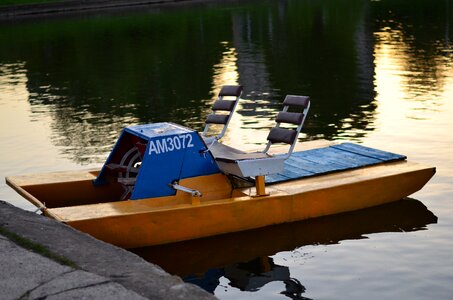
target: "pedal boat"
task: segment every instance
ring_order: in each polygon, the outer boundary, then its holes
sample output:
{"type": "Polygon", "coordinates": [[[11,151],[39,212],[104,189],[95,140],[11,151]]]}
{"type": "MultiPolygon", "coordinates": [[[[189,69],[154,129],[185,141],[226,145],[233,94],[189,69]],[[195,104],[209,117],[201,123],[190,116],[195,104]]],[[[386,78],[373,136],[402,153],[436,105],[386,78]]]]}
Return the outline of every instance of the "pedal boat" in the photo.
{"type": "MultiPolygon", "coordinates": [[[[302,96],[286,96],[283,113],[278,114],[276,125],[269,134],[266,151],[249,153],[223,145],[217,136],[212,137],[173,123],[157,123],[125,127],[101,170],[70,171],[7,177],[6,182],[21,195],[36,206],[45,215],[106,242],[125,248],[133,248],[170,243],[229,233],[357,210],[399,200],[421,189],[435,173],[435,168],[408,161],[405,156],[349,143],[338,144],[321,140],[297,144],[297,138],[309,107],[309,98],[302,96]],[[290,105],[301,106],[303,113],[287,113],[290,105]],[[285,122],[296,124],[298,129],[287,129],[279,126],[285,122]],[[273,144],[289,144],[290,152],[282,151],[283,147],[273,144]]],[[[227,125],[243,88],[234,86],[226,86],[220,94],[206,123],[227,125]],[[222,96],[234,96],[232,100],[224,100],[222,96]],[[227,110],[227,118],[217,112],[227,110]]]]}

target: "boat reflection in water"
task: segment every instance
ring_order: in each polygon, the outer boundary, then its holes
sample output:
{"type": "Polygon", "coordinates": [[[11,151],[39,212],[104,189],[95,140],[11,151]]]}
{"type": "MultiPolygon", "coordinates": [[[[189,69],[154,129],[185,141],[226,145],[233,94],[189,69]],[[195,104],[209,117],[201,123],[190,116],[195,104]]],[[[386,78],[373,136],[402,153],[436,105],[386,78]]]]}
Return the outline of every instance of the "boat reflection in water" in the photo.
{"type": "Polygon", "coordinates": [[[400,201],[352,212],[263,228],[177,243],[158,246],[139,248],[131,250],[145,259],[162,267],[168,272],[181,276],[186,281],[197,285],[212,293],[219,284],[219,279],[224,276],[229,280],[230,285],[244,291],[256,291],[271,281],[283,281],[286,289],[282,294],[294,299],[308,299],[301,296],[305,289],[303,285],[295,278],[291,278],[288,267],[276,265],[270,256],[282,251],[290,251],[305,245],[322,244],[335,244],[342,240],[366,238],[366,234],[385,232],[402,232],[422,230],[429,224],[437,222],[437,217],[418,200],[407,198],[400,201]]]}

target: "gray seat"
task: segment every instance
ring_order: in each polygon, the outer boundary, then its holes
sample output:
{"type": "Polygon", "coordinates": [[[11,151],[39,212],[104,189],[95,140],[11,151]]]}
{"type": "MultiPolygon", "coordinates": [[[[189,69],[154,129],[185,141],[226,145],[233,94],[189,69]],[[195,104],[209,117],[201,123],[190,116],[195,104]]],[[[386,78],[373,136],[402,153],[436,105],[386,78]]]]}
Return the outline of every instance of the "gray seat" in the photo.
{"type": "Polygon", "coordinates": [[[212,113],[208,115],[205,123],[205,127],[201,135],[207,145],[212,144],[213,141],[219,140],[223,137],[226,131],[232,116],[236,108],[238,102],[242,93],[243,87],[234,85],[226,85],[221,88],[219,93],[218,98],[214,103],[212,109],[212,113]],[[223,125],[222,129],[218,133],[213,135],[209,135],[209,130],[212,125],[223,125]]]}
{"type": "MultiPolygon", "coordinates": [[[[267,137],[268,142],[264,150],[260,152],[247,153],[219,143],[213,143],[210,149],[219,167],[224,173],[235,175],[241,177],[255,177],[256,182],[260,181],[264,185],[264,176],[267,175],[282,172],[284,168],[284,161],[291,156],[297,141],[298,136],[302,128],[310,106],[310,98],[306,96],[287,95],[283,103],[284,109],[276,116],[276,126],[271,129],[267,137]],[[287,154],[271,155],[268,153],[272,145],[282,143],[289,145],[287,154]]],[[[257,195],[261,195],[260,194],[257,187],[257,195]]]]}

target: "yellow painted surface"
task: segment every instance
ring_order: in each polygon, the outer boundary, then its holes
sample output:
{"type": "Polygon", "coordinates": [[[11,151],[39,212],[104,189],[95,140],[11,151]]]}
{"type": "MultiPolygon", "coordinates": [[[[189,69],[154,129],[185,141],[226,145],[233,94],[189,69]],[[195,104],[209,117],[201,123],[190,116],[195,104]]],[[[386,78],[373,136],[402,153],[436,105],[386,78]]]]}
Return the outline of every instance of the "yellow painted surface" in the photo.
{"type": "MultiPolygon", "coordinates": [[[[272,185],[268,189],[270,196],[255,198],[248,195],[239,197],[204,200],[194,206],[190,202],[170,204],[179,197],[164,197],[160,203],[154,199],[118,202],[50,209],[49,211],[63,221],[78,229],[110,243],[127,248],[161,244],[243,230],[355,210],[398,200],[420,189],[434,175],[434,168],[407,162],[397,162],[366,168],[272,185]]],[[[243,189],[242,193],[255,193],[247,189],[243,189]]]]}
{"type": "Polygon", "coordinates": [[[5,182],[31,202],[38,207],[44,205],[50,208],[65,206],[70,206],[104,202],[118,201],[123,190],[119,184],[113,184],[104,186],[96,187],[92,184],[99,170],[84,170],[82,171],[74,171],[58,172],[35,174],[7,177],[5,182]]]}
{"type": "Polygon", "coordinates": [[[94,169],[88,169],[90,170],[70,171],[66,171],[46,173],[34,174],[30,174],[11,177],[7,177],[15,182],[19,186],[24,186],[39,185],[60,183],[89,180],[94,180],[96,177],[99,171],[94,169]]]}
{"type": "Polygon", "coordinates": [[[267,196],[270,194],[266,193],[265,176],[256,176],[255,179],[255,188],[256,192],[254,196],[257,197],[267,196]]]}
{"type": "MultiPolygon", "coordinates": [[[[45,203],[47,207],[44,214],[66,223],[99,239],[126,248],[130,248],[167,243],[262,227],[275,224],[301,220],[360,209],[398,200],[419,190],[434,174],[435,168],[405,161],[400,161],[281,183],[266,186],[266,191],[270,196],[254,197],[255,187],[239,189],[233,189],[227,177],[222,174],[217,174],[181,180],[179,185],[198,190],[204,195],[198,199],[186,193],[178,191],[175,196],[136,200],[120,201],[116,199],[122,192],[118,185],[112,184],[106,187],[93,187],[92,182],[98,171],[93,170],[30,175],[7,178],[7,183],[38,207],[45,203]]],[[[304,149],[322,147],[332,143],[324,141],[314,143],[303,143],[304,149]]]]}

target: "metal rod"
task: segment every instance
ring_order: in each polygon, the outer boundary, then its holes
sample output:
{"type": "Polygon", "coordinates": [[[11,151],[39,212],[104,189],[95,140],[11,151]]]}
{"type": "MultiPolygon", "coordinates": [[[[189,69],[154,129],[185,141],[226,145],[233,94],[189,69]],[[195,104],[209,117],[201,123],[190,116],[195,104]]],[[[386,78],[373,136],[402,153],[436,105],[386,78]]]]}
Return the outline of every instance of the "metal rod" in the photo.
{"type": "Polygon", "coordinates": [[[169,184],[170,187],[176,190],[181,190],[179,191],[185,192],[190,194],[194,197],[201,197],[202,195],[202,193],[200,191],[193,189],[185,187],[180,185],[176,182],[171,182],[173,183],[169,184]]]}

